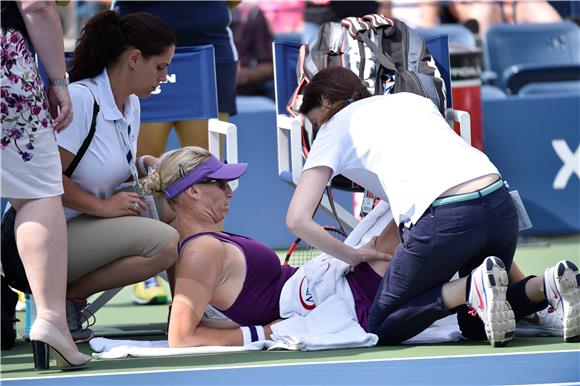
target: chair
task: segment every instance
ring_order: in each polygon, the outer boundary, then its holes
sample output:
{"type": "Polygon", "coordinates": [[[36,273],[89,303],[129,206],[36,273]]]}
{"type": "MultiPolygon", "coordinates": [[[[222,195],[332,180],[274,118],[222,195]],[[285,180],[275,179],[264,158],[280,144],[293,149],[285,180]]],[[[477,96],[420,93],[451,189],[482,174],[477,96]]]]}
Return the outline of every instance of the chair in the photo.
{"type": "Polygon", "coordinates": [[[421,36],[424,40],[440,35],[447,35],[449,40],[449,45],[457,45],[466,48],[476,48],[476,41],[474,35],[468,28],[461,24],[450,24],[443,24],[429,28],[417,28],[415,29],[421,36]]]}
{"type": "MultiPolygon", "coordinates": [[[[287,103],[297,85],[296,66],[300,45],[295,43],[274,41],[273,46],[274,74],[276,106],[277,145],[278,167],[278,174],[282,179],[291,184],[297,184],[303,167],[303,158],[301,136],[301,123],[299,118],[291,118],[286,109],[287,103]]],[[[461,135],[467,143],[471,143],[470,118],[467,112],[452,109],[449,54],[446,34],[429,38],[426,43],[444,79],[448,91],[446,117],[452,128],[455,122],[458,122],[461,135]]],[[[346,231],[350,232],[358,224],[358,220],[347,210],[339,205],[335,205],[338,217],[344,226],[346,231]]],[[[320,205],[325,212],[333,216],[331,205],[328,197],[324,195],[320,205]]]]}
{"type": "MultiPolygon", "coordinates": [[[[158,87],[149,98],[141,99],[141,121],[146,122],[153,122],[174,121],[196,119],[208,119],[209,151],[214,154],[217,158],[221,158],[220,136],[225,136],[227,163],[238,163],[237,138],[237,128],[234,124],[218,120],[218,111],[214,49],[212,45],[191,47],[177,47],[170,68],[167,81],[158,87]]],[[[123,288],[119,287],[105,291],[82,311],[83,315],[88,318],[102,307],[123,288]]],[[[238,180],[230,182],[230,186],[234,191],[238,186],[238,180]]],[[[161,276],[168,280],[164,272],[161,276]]],[[[70,62],[69,55],[66,61],[70,62]]]]}
{"type": "Polygon", "coordinates": [[[497,99],[504,99],[508,96],[507,95],[504,91],[497,87],[489,85],[482,85],[481,90],[482,100],[497,99]]]}
{"type": "Polygon", "coordinates": [[[275,41],[282,41],[294,43],[299,44],[301,44],[302,38],[302,33],[296,32],[278,32],[280,33],[275,33],[274,38],[275,41]]]}
{"type": "Polygon", "coordinates": [[[502,24],[491,27],[486,35],[484,45],[484,59],[488,70],[493,71],[496,75],[496,85],[510,93],[515,93],[527,83],[534,82],[557,81],[577,79],[580,72],[580,28],[569,20],[557,23],[535,24],[502,24]]]}
{"type": "Polygon", "coordinates": [[[529,83],[524,86],[519,90],[518,95],[524,96],[525,95],[535,94],[554,93],[572,93],[580,96],[580,80],[573,80],[571,81],[550,82],[534,83],[529,83]]]}

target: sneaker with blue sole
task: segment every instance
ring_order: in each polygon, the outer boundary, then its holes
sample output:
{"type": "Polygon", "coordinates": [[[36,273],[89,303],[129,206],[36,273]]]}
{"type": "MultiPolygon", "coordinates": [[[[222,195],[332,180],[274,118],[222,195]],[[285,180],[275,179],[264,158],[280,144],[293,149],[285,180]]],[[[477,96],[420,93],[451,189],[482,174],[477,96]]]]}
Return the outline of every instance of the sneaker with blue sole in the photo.
{"type": "Polygon", "coordinates": [[[508,280],[508,276],[504,264],[498,257],[490,256],[485,259],[481,265],[472,271],[470,281],[470,289],[466,304],[473,309],[484,323],[486,335],[490,344],[494,347],[498,347],[506,345],[513,338],[516,324],[514,314],[510,305],[506,299],[508,280]]]}
{"type": "Polygon", "coordinates": [[[570,261],[562,260],[552,267],[545,270],[544,277],[544,290],[546,298],[555,311],[560,317],[563,327],[563,336],[565,342],[575,342],[580,341],[580,274],[576,265],[570,261]]]}

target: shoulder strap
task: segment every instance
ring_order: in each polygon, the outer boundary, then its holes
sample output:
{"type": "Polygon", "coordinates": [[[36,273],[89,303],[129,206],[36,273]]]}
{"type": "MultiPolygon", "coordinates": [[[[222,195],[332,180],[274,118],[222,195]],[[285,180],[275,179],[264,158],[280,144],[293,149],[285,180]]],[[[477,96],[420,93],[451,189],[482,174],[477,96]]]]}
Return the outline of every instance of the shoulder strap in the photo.
{"type": "Polygon", "coordinates": [[[95,133],[96,129],[96,124],[97,116],[100,110],[95,98],[89,87],[79,82],[78,84],[88,88],[91,93],[94,102],[93,107],[93,112],[91,124],[89,132],[75,156],[73,160],[68,167],[64,173],[64,175],[70,178],[84,155],[90,144],[95,133]]]}
{"type": "Polygon", "coordinates": [[[185,238],[178,243],[177,250],[179,254],[183,248],[186,244],[192,240],[201,236],[209,236],[217,239],[221,241],[236,245],[242,250],[243,250],[242,246],[237,242],[230,237],[235,236],[242,237],[247,239],[246,237],[242,236],[235,235],[230,233],[224,232],[226,235],[222,235],[216,232],[201,232],[199,233],[190,235],[185,238]]]}

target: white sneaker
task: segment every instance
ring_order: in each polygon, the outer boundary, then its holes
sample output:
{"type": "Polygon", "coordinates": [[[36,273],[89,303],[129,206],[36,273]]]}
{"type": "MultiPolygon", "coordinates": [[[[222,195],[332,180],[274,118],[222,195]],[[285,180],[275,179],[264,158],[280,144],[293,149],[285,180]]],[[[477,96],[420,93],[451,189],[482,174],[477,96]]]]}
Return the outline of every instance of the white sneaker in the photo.
{"type": "Polygon", "coordinates": [[[563,327],[562,322],[557,312],[550,306],[550,307],[527,316],[518,321],[516,325],[515,335],[525,337],[534,337],[538,336],[551,337],[563,337],[563,327]]]}
{"type": "Polygon", "coordinates": [[[580,340],[580,274],[576,265],[569,261],[562,260],[552,267],[547,269],[544,274],[544,288],[547,299],[550,304],[559,316],[563,325],[564,342],[574,342],[580,340]]]}
{"type": "Polygon", "coordinates": [[[488,340],[492,346],[496,347],[505,345],[513,338],[515,329],[515,318],[511,307],[506,300],[507,287],[508,283],[508,276],[503,263],[500,259],[494,256],[490,256],[485,259],[481,265],[472,271],[471,276],[471,285],[469,294],[466,302],[477,314],[484,323],[486,333],[488,340]]]}

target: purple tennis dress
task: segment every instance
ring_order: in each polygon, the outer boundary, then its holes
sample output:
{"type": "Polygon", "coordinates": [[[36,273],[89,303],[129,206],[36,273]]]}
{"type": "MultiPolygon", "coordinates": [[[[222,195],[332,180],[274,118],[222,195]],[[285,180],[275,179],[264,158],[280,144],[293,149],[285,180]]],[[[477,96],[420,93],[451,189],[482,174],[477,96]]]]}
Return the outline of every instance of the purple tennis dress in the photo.
{"type": "MultiPolygon", "coordinates": [[[[221,233],[211,232],[203,232],[186,237],[179,245],[179,252],[186,243],[198,237],[207,235],[237,246],[242,252],[246,261],[246,276],[241,292],[233,304],[228,310],[219,310],[229,318],[240,325],[265,325],[280,318],[279,301],[282,289],[287,280],[298,270],[294,267],[281,265],[278,257],[274,251],[266,246],[250,238],[225,232],[221,233]]],[[[366,262],[357,266],[353,272],[349,273],[346,277],[354,297],[357,318],[362,327],[367,331],[367,325],[368,311],[380,284],[381,278],[366,262]]]]}

